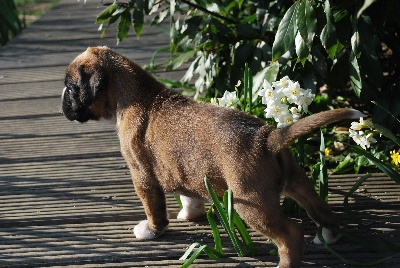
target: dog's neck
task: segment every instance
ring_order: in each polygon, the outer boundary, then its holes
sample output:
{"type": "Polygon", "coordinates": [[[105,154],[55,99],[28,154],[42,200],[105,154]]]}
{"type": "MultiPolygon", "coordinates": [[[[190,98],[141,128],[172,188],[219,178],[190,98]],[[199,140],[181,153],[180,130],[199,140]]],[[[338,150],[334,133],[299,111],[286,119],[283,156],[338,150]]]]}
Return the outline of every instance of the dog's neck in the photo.
{"type": "Polygon", "coordinates": [[[114,87],[114,96],[110,96],[113,100],[116,110],[116,116],[118,119],[118,114],[129,107],[134,106],[140,106],[141,109],[148,109],[151,105],[154,99],[161,91],[165,90],[165,86],[159,82],[135,63],[120,55],[110,50],[104,51],[103,60],[103,64],[108,67],[105,69],[109,70],[108,79],[109,86],[114,87]],[[131,88],[133,90],[127,90],[125,89],[131,88]],[[125,90],[120,90],[124,88],[125,90]]]}

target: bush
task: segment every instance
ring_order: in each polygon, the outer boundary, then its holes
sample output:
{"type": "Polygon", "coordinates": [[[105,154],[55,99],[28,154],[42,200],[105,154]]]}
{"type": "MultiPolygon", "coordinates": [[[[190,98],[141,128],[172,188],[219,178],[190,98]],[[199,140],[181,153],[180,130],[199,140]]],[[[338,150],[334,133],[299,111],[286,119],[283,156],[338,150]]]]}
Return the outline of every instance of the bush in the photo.
{"type": "Polygon", "coordinates": [[[1,1],[0,2],[0,43],[1,45],[5,45],[12,37],[19,33],[22,29],[22,25],[18,17],[18,15],[16,7],[13,0],[3,0],[1,1]]]}
{"type": "Polygon", "coordinates": [[[319,93],[319,88],[325,85],[328,90],[327,97],[316,110],[326,109],[328,105],[339,106],[359,106],[373,114],[375,121],[390,127],[394,127],[395,121],[371,105],[369,101],[374,100],[390,110],[397,117],[400,113],[399,71],[398,60],[400,53],[400,2],[396,0],[376,1],[372,0],[358,1],[339,0],[335,1],[320,1],[300,0],[296,1],[260,0],[245,1],[229,0],[214,1],[210,0],[195,1],[185,0],[178,1],[130,0],[125,3],[115,2],[107,7],[97,18],[97,23],[107,23],[107,27],[119,20],[117,38],[119,42],[125,39],[132,25],[138,37],[142,33],[145,15],[154,15],[151,24],[156,26],[169,20],[170,30],[170,49],[171,55],[168,64],[164,65],[169,71],[178,68],[185,63],[191,64],[181,82],[190,83],[195,76],[196,96],[208,98],[221,96],[226,89],[233,89],[238,80],[242,80],[244,66],[246,62],[255,76],[253,95],[258,91],[264,77],[270,82],[286,75],[302,84],[303,88],[310,88],[315,93],[319,93]],[[354,93],[349,92],[350,84],[354,93]]]}

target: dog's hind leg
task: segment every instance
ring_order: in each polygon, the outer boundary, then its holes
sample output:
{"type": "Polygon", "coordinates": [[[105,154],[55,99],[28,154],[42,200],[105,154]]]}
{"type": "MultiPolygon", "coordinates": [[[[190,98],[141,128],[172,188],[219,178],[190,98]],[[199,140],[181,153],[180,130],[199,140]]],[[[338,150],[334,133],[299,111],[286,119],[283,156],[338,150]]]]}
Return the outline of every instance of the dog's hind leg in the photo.
{"type": "MultiPolygon", "coordinates": [[[[318,196],[312,184],[310,179],[306,176],[303,170],[299,167],[294,167],[293,172],[284,189],[283,194],[292,198],[300,204],[307,212],[309,216],[318,226],[322,225],[327,226],[338,226],[338,221],[336,217],[327,204],[323,199],[318,196]]],[[[342,236],[332,231],[327,228],[323,227],[322,234],[325,241],[329,244],[334,243],[340,239],[342,236]]],[[[322,242],[316,236],[313,241],[317,244],[321,244],[322,242]]]]}
{"type": "Polygon", "coordinates": [[[279,268],[299,267],[303,258],[304,250],[304,239],[302,227],[299,224],[285,216],[281,210],[279,202],[279,197],[278,193],[266,190],[266,191],[261,190],[256,193],[252,192],[248,192],[241,194],[233,189],[234,192],[235,208],[243,220],[251,227],[272,239],[278,248],[278,252],[280,257],[279,268]]]}
{"type": "Polygon", "coordinates": [[[206,213],[206,212],[203,199],[184,196],[185,195],[180,195],[180,199],[182,204],[182,208],[178,215],[177,214],[177,219],[188,220],[194,220],[203,217],[206,213]]]}

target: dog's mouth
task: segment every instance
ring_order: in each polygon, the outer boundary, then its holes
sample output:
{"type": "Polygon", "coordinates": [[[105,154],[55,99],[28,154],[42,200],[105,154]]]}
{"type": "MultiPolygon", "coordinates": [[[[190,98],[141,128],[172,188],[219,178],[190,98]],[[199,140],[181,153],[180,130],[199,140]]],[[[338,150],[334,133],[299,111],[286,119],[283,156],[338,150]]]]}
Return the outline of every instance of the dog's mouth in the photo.
{"type": "Polygon", "coordinates": [[[67,119],[71,121],[76,121],[82,123],[84,123],[90,120],[98,120],[98,117],[91,113],[88,107],[85,106],[80,102],[78,97],[74,95],[72,91],[66,87],[63,89],[62,96],[62,112],[67,119]]]}

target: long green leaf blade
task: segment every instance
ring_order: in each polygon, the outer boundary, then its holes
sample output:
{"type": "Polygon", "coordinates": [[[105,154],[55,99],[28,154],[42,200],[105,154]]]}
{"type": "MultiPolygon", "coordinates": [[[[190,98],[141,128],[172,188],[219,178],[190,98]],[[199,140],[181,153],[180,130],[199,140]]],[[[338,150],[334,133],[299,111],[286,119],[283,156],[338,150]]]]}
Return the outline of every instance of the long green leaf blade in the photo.
{"type": "Polygon", "coordinates": [[[328,201],[328,181],[327,168],[325,164],[325,145],[323,132],[321,130],[321,134],[320,153],[320,164],[321,162],[320,169],[320,173],[319,180],[320,178],[319,189],[319,193],[320,197],[326,201],[328,201]]]}
{"type": "Polygon", "coordinates": [[[354,146],[349,146],[349,149],[356,153],[364,156],[370,160],[383,172],[398,184],[400,184],[400,174],[394,170],[389,166],[373,156],[367,152],[366,151],[354,146]]]}
{"type": "Polygon", "coordinates": [[[212,210],[214,206],[212,205],[209,210],[207,214],[207,218],[209,223],[211,227],[215,245],[215,249],[222,254],[223,254],[222,245],[220,234],[217,224],[213,216],[212,211],[212,210]]]}
{"type": "Polygon", "coordinates": [[[184,254],[179,260],[186,260],[190,254],[194,249],[195,248],[201,244],[197,242],[194,243],[188,248],[184,254]]]}
{"type": "Polygon", "coordinates": [[[368,173],[360,178],[353,186],[348,193],[346,193],[343,203],[343,205],[347,214],[349,215],[355,220],[359,222],[359,224],[361,223],[358,219],[357,220],[351,212],[348,202],[349,198],[370,176],[371,178],[371,174],[368,173]]]}
{"type": "Polygon", "coordinates": [[[245,225],[240,217],[236,211],[235,211],[233,217],[234,215],[234,222],[235,226],[243,241],[246,246],[248,252],[250,256],[255,256],[256,254],[256,249],[252,240],[245,225]]]}
{"type": "Polygon", "coordinates": [[[245,252],[236,235],[235,232],[232,232],[229,226],[227,215],[222,206],[220,201],[211,187],[206,177],[205,176],[204,180],[206,188],[210,195],[214,203],[216,211],[217,216],[221,223],[221,224],[227,233],[230,238],[235,249],[239,256],[241,257],[245,256],[245,252]]]}
{"type": "Polygon", "coordinates": [[[228,189],[226,192],[227,198],[227,203],[225,208],[227,209],[227,213],[229,222],[229,225],[233,233],[235,231],[234,220],[234,211],[235,213],[234,206],[233,195],[232,190],[228,189]]]}
{"type": "MultiPolygon", "coordinates": [[[[322,230],[323,226],[319,226],[319,227],[317,235],[320,240],[321,241],[322,241],[325,248],[325,249],[338,258],[344,263],[349,265],[366,267],[367,266],[375,266],[391,259],[391,256],[380,259],[375,261],[367,262],[362,262],[358,261],[350,260],[342,256],[342,255],[338,253],[329,246],[324,239],[322,234],[322,230]]],[[[369,241],[369,243],[373,243],[370,245],[374,245],[374,241],[369,241]]],[[[358,240],[361,237],[357,237],[358,240]]]]}

